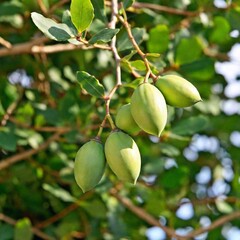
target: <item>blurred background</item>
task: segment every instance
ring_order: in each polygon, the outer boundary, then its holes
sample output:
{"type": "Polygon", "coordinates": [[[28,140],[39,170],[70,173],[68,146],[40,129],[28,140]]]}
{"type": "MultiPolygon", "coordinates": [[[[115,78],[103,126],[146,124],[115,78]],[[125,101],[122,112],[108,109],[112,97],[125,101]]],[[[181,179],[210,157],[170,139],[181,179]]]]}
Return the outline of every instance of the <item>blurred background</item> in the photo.
{"type": "MultiPolygon", "coordinates": [[[[65,240],[80,239],[148,239],[153,240],[178,239],[171,234],[185,235],[192,234],[191,239],[219,239],[236,240],[240,239],[240,64],[240,1],[208,0],[182,0],[122,1],[129,6],[127,12],[128,20],[133,29],[134,35],[144,53],[148,53],[152,68],[158,74],[177,73],[196,85],[204,101],[191,107],[183,109],[168,107],[168,124],[160,139],[142,132],[134,138],[138,145],[142,156],[141,174],[136,185],[120,182],[107,166],[100,184],[93,190],[83,194],[73,178],[74,159],[77,151],[84,143],[95,136],[105,115],[104,101],[88,95],[80,86],[76,79],[76,71],[83,70],[95,76],[109,92],[115,84],[115,63],[111,52],[103,49],[82,49],[67,42],[55,42],[45,37],[33,23],[30,16],[31,12],[37,12],[60,23],[63,12],[70,9],[70,0],[1,1],[0,6],[0,240],[61,239],[65,240]]],[[[135,76],[145,75],[145,68],[141,59],[137,54],[127,58],[133,49],[121,24],[116,25],[121,29],[117,36],[118,49],[122,62],[122,76],[123,86],[119,88],[111,102],[110,110],[113,117],[120,106],[130,101],[131,94],[139,82],[135,76]]],[[[111,14],[110,1],[94,0],[95,17],[86,35],[88,38],[107,25],[111,14]]],[[[107,125],[102,136],[104,143],[111,130],[107,125]]]]}

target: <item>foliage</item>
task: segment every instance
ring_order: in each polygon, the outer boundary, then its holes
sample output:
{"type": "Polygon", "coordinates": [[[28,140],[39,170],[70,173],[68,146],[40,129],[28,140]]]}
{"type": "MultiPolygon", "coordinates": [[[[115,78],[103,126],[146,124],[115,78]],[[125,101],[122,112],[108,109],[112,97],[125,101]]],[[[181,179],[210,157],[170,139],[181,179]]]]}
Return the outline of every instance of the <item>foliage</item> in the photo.
{"type": "Polygon", "coordinates": [[[116,1],[90,0],[80,0],[64,1],[48,0],[1,1],[0,6],[0,56],[1,60],[0,81],[0,221],[0,240],[21,239],[146,239],[154,225],[163,229],[162,238],[190,239],[203,234],[198,239],[230,239],[229,234],[239,230],[240,176],[239,149],[240,145],[239,100],[240,94],[230,95],[229,90],[233,83],[239,88],[238,71],[234,77],[228,69],[225,78],[220,74],[225,66],[233,61],[228,54],[239,42],[240,2],[236,1],[158,1],[121,1],[118,12],[116,1]],[[76,183],[73,174],[74,160],[78,149],[95,136],[101,135],[103,144],[109,135],[118,109],[129,102],[135,88],[148,76],[154,82],[158,75],[177,74],[191,82],[199,91],[203,101],[187,108],[176,108],[169,106],[167,124],[160,138],[148,135],[142,131],[133,137],[139,148],[142,160],[140,177],[135,185],[119,181],[108,166],[101,181],[94,190],[83,193],[76,183]],[[223,7],[218,6],[219,2],[226,3],[223,7]],[[188,236],[181,238],[181,232],[188,236]]]}

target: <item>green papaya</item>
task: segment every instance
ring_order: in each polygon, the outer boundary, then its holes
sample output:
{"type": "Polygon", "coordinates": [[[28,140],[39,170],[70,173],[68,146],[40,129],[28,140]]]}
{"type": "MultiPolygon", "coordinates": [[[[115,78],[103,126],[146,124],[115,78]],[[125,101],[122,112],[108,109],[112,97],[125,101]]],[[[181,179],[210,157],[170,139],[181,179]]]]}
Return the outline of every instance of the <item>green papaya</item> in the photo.
{"type": "Polygon", "coordinates": [[[149,83],[143,83],[136,88],[131,98],[131,112],[133,117],[135,121],[142,130],[150,134],[155,135],[159,137],[166,124],[167,120],[167,108],[165,100],[162,94],[156,87],[149,83]]]}
{"type": "Polygon", "coordinates": [[[91,140],[83,145],[79,150],[76,155],[74,166],[74,173],[75,179],[77,183],[82,190],[84,192],[88,191],[95,187],[98,184],[102,177],[104,172],[105,166],[105,158],[103,145],[98,141],[94,139],[95,140],[91,140]]]}
{"type": "Polygon", "coordinates": [[[202,101],[201,97],[198,91],[194,85],[185,79],[179,76],[175,75],[164,75],[166,76],[159,77],[159,78],[156,83],[156,87],[161,91],[165,98],[168,105],[181,108],[186,107],[192,106],[194,104],[200,101],[202,101]]]}
{"type": "Polygon", "coordinates": [[[131,135],[137,135],[140,131],[141,130],[134,120],[132,116],[130,108],[130,103],[129,103],[120,107],[118,111],[117,112],[115,122],[116,122],[116,126],[120,129],[126,132],[131,135]]]}
{"type": "Polygon", "coordinates": [[[106,159],[108,164],[112,170],[120,180],[129,182],[135,184],[140,173],[141,163],[141,158],[139,150],[137,145],[133,139],[127,134],[121,131],[117,131],[115,130],[109,135],[106,141],[105,146],[105,151],[106,159]]]}

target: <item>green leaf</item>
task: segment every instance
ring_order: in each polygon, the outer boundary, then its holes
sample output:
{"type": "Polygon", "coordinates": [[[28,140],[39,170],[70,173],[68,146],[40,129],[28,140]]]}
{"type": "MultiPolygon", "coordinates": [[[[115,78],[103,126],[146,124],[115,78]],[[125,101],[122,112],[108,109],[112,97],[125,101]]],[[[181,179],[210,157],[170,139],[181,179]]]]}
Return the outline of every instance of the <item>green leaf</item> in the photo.
{"type": "Polygon", "coordinates": [[[218,16],[216,17],[215,17],[213,21],[214,21],[214,27],[212,31],[211,30],[210,41],[212,42],[220,44],[223,44],[229,41],[230,39],[230,32],[231,28],[228,22],[224,17],[218,16]]]}
{"type": "Polygon", "coordinates": [[[95,18],[99,19],[100,20],[105,23],[107,22],[107,19],[105,11],[105,7],[104,0],[91,0],[92,3],[94,7],[94,12],[95,18]]]}
{"type": "Polygon", "coordinates": [[[11,2],[10,1],[8,2],[6,1],[0,4],[0,16],[8,16],[22,13],[23,12],[23,8],[22,3],[21,3],[17,1],[11,2]]]}
{"type": "Polygon", "coordinates": [[[78,32],[76,28],[72,22],[71,18],[71,14],[69,10],[67,10],[63,12],[62,21],[62,22],[68,26],[74,36],[75,36],[79,33],[78,32]]]}
{"type": "Polygon", "coordinates": [[[81,202],[80,204],[92,217],[97,218],[104,218],[106,217],[106,213],[107,211],[106,207],[103,203],[103,202],[97,199],[95,199],[95,200],[87,202],[81,202]]]}
{"type": "Polygon", "coordinates": [[[160,149],[162,153],[170,157],[175,157],[180,155],[180,153],[179,149],[175,147],[172,145],[165,143],[160,143],[160,149]]]}
{"type": "Polygon", "coordinates": [[[233,209],[231,205],[224,201],[224,199],[217,199],[216,202],[216,206],[217,208],[221,213],[228,214],[234,211],[233,210],[233,209]]]}
{"type": "Polygon", "coordinates": [[[57,23],[51,19],[49,18],[47,18],[42,15],[35,12],[31,13],[31,15],[34,24],[48,37],[56,41],[66,41],[72,37],[73,37],[72,31],[69,28],[66,24],[61,23],[57,23]]]}
{"type": "Polygon", "coordinates": [[[104,90],[105,92],[103,85],[99,83],[99,82],[95,77],[91,75],[86,72],[82,71],[78,71],[77,74],[77,79],[82,88],[87,91],[90,95],[100,98],[104,96],[104,90]]]}
{"type": "Polygon", "coordinates": [[[14,231],[13,226],[12,226],[8,224],[4,224],[3,222],[3,225],[0,221],[0,232],[1,240],[8,240],[13,239],[14,235],[14,231]]]}
{"type": "Polygon", "coordinates": [[[70,10],[73,24],[74,24],[77,29],[80,33],[87,29],[91,23],[94,17],[94,9],[92,4],[90,0],[72,0],[71,3],[70,10]]]}
{"type": "Polygon", "coordinates": [[[16,150],[17,142],[17,138],[13,132],[11,131],[0,131],[0,147],[8,151],[14,151],[16,150]]]}
{"type": "Polygon", "coordinates": [[[14,236],[14,240],[23,240],[21,239],[27,240],[31,240],[33,237],[31,226],[31,223],[29,219],[28,218],[24,218],[18,221],[17,222],[15,226],[14,236]]]}
{"type": "Polygon", "coordinates": [[[143,61],[141,60],[137,60],[129,62],[133,68],[134,68],[138,71],[145,71],[146,69],[146,67],[143,61]]]}
{"type": "MultiPolygon", "coordinates": [[[[130,40],[129,39],[127,32],[124,30],[118,35],[120,35],[118,39],[118,51],[122,51],[132,49],[134,48],[130,40]]],[[[145,34],[145,29],[141,28],[133,28],[132,31],[133,36],[137,43],[138,44],[140,44],[143,40],[143,38],[145,34]]]]}
{"type": "Polygon", "coordinates": [[[147,43],[147,47],[149,52],[157,53],[161,53],[165,52],[168,48],[169,40],[169,30],[167,26],[165,25],[157,25],[157,26],[151,29],[149,33],[149,39],[147,43]]]}
{"type": "Polygon", "coordinates": [[[200,57],[202,52],[202,48],[200,44],[198,39],[196,37],[193,37],[189,38],[182,38],[179,43],[176,50],[176,55],[175,57],[176,63],[180,65],[190,63],[196,60],[200,57]]]}
{"type": "Polygon", "coordinates": [[[119,29],[112,29],[106,28],[97,33],[89,40],[89,44],[102,43],[100,42],[106,43],[110,41],[111,41],[111,40],[119,31],[119,29]]]}
{"type": "Polygon", "coordinates": [[[172,132],[175,134],[180,135],[191,135],[195,133],[199,132],[203,130],[208,126],[209,120],[207,117],[200,115],[198,116],[196,116],[185,119],[180,121],[172,128],[172,132]]]}
{"type": "Polygon", "coordinates": [[[210,58],[204,57],[196,61],[186,64],[184,64],[180,66],[180,70],[183,74],[183,75],[188,77],[190,79],[205,80],[209,80],[214,76],[215,72],[214,63],[216,62],[210,58]]]}
{"type": "Polygon", "coordinates": [[[136,1],[134,0],[123,0],[123,8],[126,9],[130,7],[131,5],[132,7],[132,4],[136,1]]]}
{"type": "Polygon", "coordinates": [[[179,166],[181,167],[175,168],[176,167],[169,169],[170,170],[164,172],[164,174],[162,174],[160,179],[159,179],[161,184],[164,188],[169,189],[173,188],[174,189],[178,189],[181,185],[181,187],[189,181],[189,173],[190,169],[184,166],[179,166]]]}
{"type": "Polygon", "coordinates": [[[54,187],[46,183],[44,184],[43,185],[43,189],[49,192],[57,198],[60,199],[65,202],[76,202],[76,198],[71,195],[70,193],[63,189],[59,187],[55,186],[54,187]]]}

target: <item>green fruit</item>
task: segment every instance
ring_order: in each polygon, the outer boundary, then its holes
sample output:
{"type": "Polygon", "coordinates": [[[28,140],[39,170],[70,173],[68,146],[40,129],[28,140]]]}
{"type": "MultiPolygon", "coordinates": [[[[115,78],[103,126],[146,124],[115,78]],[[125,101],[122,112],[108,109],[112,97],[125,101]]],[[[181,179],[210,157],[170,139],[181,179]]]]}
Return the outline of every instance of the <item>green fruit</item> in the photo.
{"type": "Polygon", "coordinates": [[[194,85],[185,79],[179,76],[173,75],[166,75],[159,78],[156,83],[157,88],[161,91],[165,98],[167,103],[168,104],[175,107],[188,107],[200,101],[202,101],[201,97],[198,91],[194,85]]]}
{"type": "Polygon", "coordinates": [[[112,170],[120,180],[126,181],[135,184],[138,177],[140,173],[141,163],[141,158],[139,150],[135,142],[129,135],[124,133],[121,131],[113,131],[108,137],[105,144],[105,153],[107,162],[112,170]]]}
{"type": "Polygon", "coordinates": [[[95,187],[98,184],[102,177],[104,172],[105,166],[105,162],[104,149],[102,144],[96,140],[91,140],[85,144],[81,147],[77,153],[75,160],[74,167],[74,173],[75,179],[77,183],[82,190],[84,192],[88,191],[95,187]]]}
{"type": "Polygon", "coordinates": [[[121,106],[117,113],[116,118],[116,126],[120,129],[126,132],[131,135],[137,135],[140,131],[141,130],[134,120],[131,113],[130,107],[130,103],[122,106],[121,106]]]}
{"type": "Polygon", "coordinates": [[[136,88],[132,96],[131,101],[131,112],[133,117],[135,121],[141,129],[148,133],[153,135],[160,136],[160,135],[166,124],[167,120],[167,108],[165,100],[161,93],[156,87],[149,83],[143,83],[136,88]]]}

